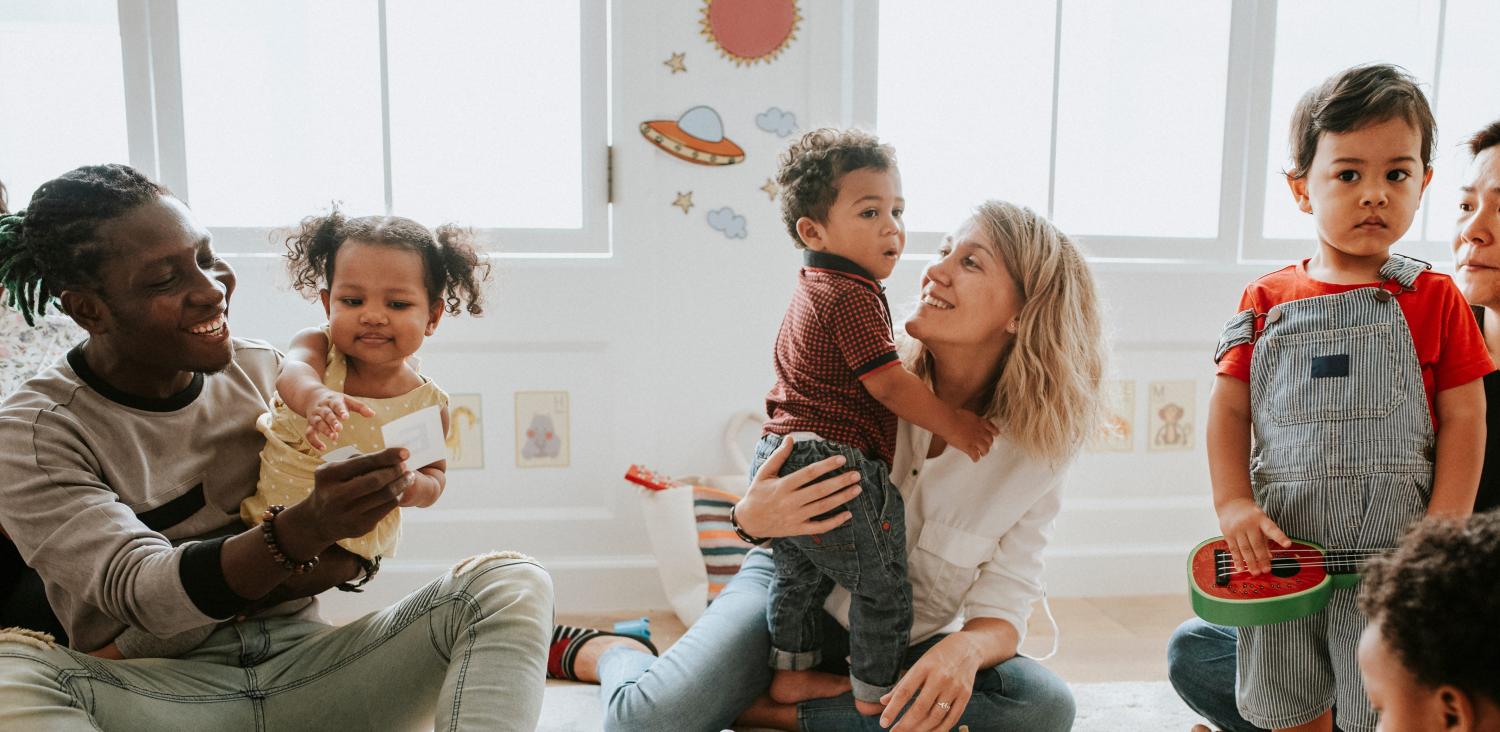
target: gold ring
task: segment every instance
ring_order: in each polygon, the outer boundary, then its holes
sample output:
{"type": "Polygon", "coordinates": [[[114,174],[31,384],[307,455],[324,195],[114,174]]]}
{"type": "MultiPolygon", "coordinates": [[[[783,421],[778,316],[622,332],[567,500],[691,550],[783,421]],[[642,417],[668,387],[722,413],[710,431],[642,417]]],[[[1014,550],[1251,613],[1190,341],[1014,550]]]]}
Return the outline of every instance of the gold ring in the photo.
{"type": "Polygon", "coordinates": [[[936,702],[935,706],[945,712],[949,711],[952,706],[952,702],[940,701],[936,702]]]}

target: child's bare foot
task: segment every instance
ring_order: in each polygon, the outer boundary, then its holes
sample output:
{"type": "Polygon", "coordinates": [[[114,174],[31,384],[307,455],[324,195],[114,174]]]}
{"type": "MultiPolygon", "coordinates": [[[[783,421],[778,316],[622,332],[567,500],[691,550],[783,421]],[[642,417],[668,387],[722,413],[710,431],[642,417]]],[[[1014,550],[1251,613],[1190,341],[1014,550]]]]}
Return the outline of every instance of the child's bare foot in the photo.
{"type": "Polygon", "coordinates": [[[772,700],[782,704],[793,704],[813,699],[834,697],[852,690],[852,684],[848,676],[807,670],[792,671],[786,670],[778,670],[774,672],[769,694],[772,700]]]}
{"type": "Polygon", "coordinates": [[[877,702],[869,702],[856,699],[855,704],[857,710],[861,715],[869,717],[879,715],[884,711],[885,707],[877,702]]]}
{"type": "Polygon", "coordinates": [[[737,726],[786,730],[800,730],[796,705],[778,703],[766,695],[760,695],[751,704],[736,720],[737,726]]]}

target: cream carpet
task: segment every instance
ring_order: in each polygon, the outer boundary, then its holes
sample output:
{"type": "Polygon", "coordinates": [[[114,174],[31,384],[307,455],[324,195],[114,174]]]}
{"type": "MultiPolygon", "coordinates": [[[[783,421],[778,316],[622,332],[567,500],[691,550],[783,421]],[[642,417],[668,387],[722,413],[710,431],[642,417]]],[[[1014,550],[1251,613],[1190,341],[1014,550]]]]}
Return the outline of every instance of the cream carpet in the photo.
{"type": "MultiPolygon", "coordinates": [[[[1074,727],[1075,732],[1185,731],[1200,720],[1179,700],[1167,682],[1118,682],[1077,684],[1073,685],[1077,706],[1077,714],[1074,727]]],[[[542,716],[537,729],[543,732],[596,732],[601,729],[601,705],[598,686],[554,681],[547,686],[542,716]]]]}

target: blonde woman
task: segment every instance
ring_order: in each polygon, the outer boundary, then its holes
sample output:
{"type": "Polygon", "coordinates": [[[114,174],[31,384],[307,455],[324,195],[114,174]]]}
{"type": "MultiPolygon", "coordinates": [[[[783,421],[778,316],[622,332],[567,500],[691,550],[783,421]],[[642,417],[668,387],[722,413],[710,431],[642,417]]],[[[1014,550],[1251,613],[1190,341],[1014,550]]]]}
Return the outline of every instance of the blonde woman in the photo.
{"type": "MultiPolygon", "coordinates": [[[[822,682],[798,705],[778,705],[764,695],[771,678],[766,608],[772,561],[757,550],[697,623],[659,660],[630,639],[597,635],[577,649],[572,669],[581,680],[602,680],[607,730],[720,729],[734,723],[786,729],[851,729],[946,730],[962,724],[978,729],[1068,730],[1074,715],[1072,695],[1059,677],[1017,653],[1032,603],[1043,593],[1041,556],[1058,509],[1063,474],[1095,421],[1104,350],[1093,278],[1075,245],[1049,222],[1026,208],[995,201],[985,203],[944,244],[939,257],[923,272],[921,299],[906,325],[905,361],[948,404],[988,416],[1002,428],[995,447],[977,463],[923,429],[901,422],[892,474],[905,500],[914,620],[904,673],[877,716],[858,715],[838,645],[848,623],[848,594],[840,589],[829,599],[822,682]]],[[[850,498],[857,477],[852,472],[813,482],[842,463],[837,456],[777,479],[776,473],[789,450],[788,440],[767,460],[734,513],[740,530],[761,538],[821,533],[850,519],[839,507],[850,498]]]]}

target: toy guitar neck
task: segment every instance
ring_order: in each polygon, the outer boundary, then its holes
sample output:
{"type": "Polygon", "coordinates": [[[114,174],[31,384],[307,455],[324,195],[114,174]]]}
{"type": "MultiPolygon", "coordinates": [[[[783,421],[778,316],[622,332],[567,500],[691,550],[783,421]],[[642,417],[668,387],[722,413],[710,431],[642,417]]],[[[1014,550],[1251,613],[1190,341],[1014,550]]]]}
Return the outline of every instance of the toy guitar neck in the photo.
{"type": "Polygon", "coordinates": [[[1327,550],[1315,543],[1296,540],[1287,548],[1271,545],[1271,572],[1257,576],[1236,568],[1226,542],[1221,536],[1198,544],[1189,556],[1188,570],[1193,610],[1204,620],[1222,625],[1250,626],[1284,622],[1316,613],[1324,608],[1333,589],[1356,586],[1365,561],[1382,553],[1385,549],[1359,549],[1327,550]]]}
{"type": "Polygon", "coordinates": [[[630,465],[624,477],[628,481],[632,482],[654,491],[659,491],[681,486],[682,484],[663,474],[657,473],[639,465],[630,465]]]}

